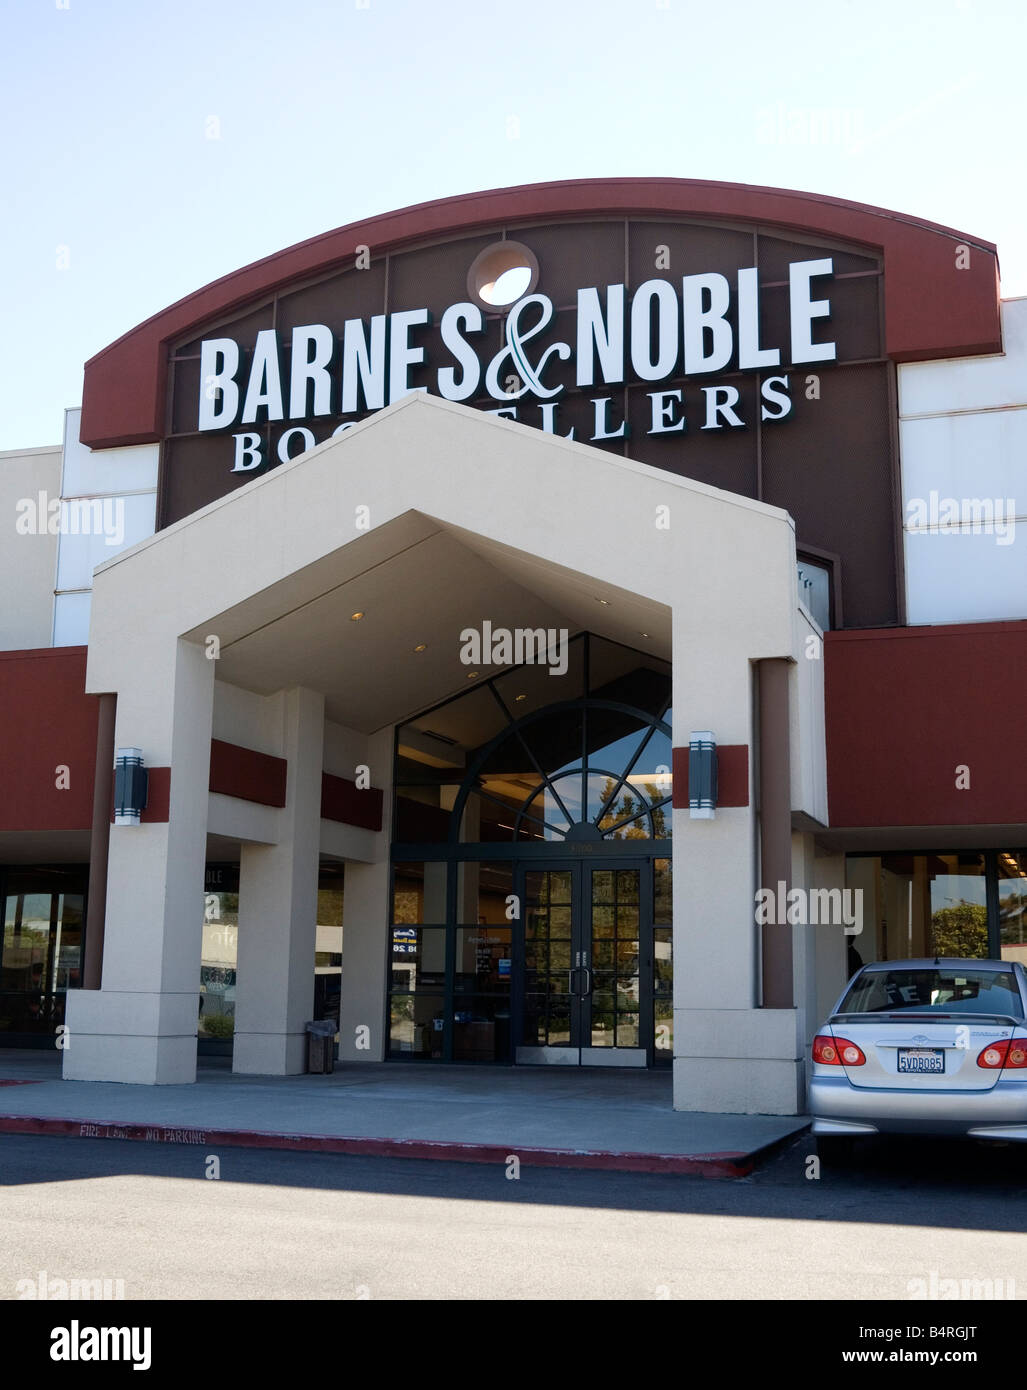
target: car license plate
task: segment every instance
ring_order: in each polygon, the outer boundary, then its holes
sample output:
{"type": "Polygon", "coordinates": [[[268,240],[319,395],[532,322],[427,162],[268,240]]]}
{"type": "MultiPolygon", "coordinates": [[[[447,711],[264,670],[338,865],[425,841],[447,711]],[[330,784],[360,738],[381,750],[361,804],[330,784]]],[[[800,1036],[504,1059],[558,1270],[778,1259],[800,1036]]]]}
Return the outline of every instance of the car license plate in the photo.
{"type": "Polygon", "coordinates": [[[898,1048],[898,1073],[903,1074],[932,1074],[943,1073],[945,1069],[945,1054],[943,1049],[920,1049],[898,1048]]]}

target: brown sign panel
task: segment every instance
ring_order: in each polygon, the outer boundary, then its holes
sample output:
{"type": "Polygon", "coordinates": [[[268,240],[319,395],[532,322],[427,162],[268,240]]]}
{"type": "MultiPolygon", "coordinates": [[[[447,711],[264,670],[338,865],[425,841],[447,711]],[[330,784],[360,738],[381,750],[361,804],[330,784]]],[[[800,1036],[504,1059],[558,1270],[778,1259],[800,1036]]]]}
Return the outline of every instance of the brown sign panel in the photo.
{"type": "Polygon", "coordinates": [[[442,373],[465,404],[787,509],[795,517],[799,546],[840,556],[841,598],[847,626],[882,625],[899,622],[892,386],[882,337],[882,259],[868,248],[703,221],[597,218],[508,228],[503,225],[377,257],[369,250],[321,277],[285,286],[170,347],[159,525],[166,526],[372,412],[405,388],[445,392],[442,373]],[[529,250],[536,280],[522,306],[475,303],[467,281],[471,266],[507,235],[529,250]]]}

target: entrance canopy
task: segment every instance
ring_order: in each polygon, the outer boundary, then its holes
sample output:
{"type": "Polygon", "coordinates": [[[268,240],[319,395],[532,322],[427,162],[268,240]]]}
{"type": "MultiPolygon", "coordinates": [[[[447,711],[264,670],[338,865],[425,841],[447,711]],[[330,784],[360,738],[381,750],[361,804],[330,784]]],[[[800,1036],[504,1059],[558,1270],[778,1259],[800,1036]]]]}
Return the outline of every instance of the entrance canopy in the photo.
{"type": "MultiPolygon", "coordinates": [[[[791,655],[796,591],[793,531],[785,512],[432,397],[413,395],[122,554],[96,572],[86,689],[119,693],[118,741],[143,747],[150,763],[170,763],[176,643],[196,643],[215,660],[218,679],[262,694],[298,685],[324,693],[328,717],[367,734],[466,688],[470,667],[460,659],[465,630],[590,630],[665,659],[671,658],[673,612],[691,640],[705,639],[742,661],[791,655]]],[[[687,684],[701,688],[713,667],[706,651],[702,668],[683,666],[687,684]]],[[[748,724],[747,696],[736,715],[748,724]]]]}
{"type": "MultiPolygon", "coordinates": [[[[641,1065],[655,1056],[662,997],[657,962],[669,962],[667,856],[659,850],[672,821],[682,867],[673,877],[674,931],[681,920],[686,972],[675,1012],[708,1005],[750,1011],[757,992],[749,873],[753,841],[754,663],[769,664],[761,726],[782,757],[763,781],[779,801],[770,825],[781,865],[790,853],[789,789],[822,795],[822,763],[800,748],[793,777],[788,755],[789,701],[802,736],[817,738],[818,665],[806,660],[800,681],[788,674],[806,650],[809,622],[798,607],[794,527],[782,510],[462,406],[413,394],[118,556],[95,574],[86,686],[91,693],[117,696],[114,744],[137,749],[166,788],[166,815],[110,831],[102,989],[77,991],[68,1013],[77,1040],[64,1074],[94,1079],[176,1081],[194,1078],[200,925],[196,909],[211,834],[239,843],[239,951],[234,1066],[241,1071],[278,1074],[302,1067],[315,931],[319,855],[347,861],[340,1038],[352,1061],[383,1057],[387,970],[383,934],[389,919],[395,729],[456,694],[482,687],[505,666],[531,671],[519,693],[538,706],[558,702],[575,635],[588,632],[672,669],[666,752],[652,768],[599,761],[549,778],[514,819],[525,853],[552,828],[569,852],[620,849],[606,833],[649,840],[644,877],[635,863],[618,868],[616,949],[639,962],[614,990],[599,990],[611,882],[518,878],[511,891],[524,902],[569,889],[548,949],[581,953],[569,989],[534,988],[525,956],[521,1036],[586,1057],[598,1047],[641,1065]],[[717,820],[689,820],[687,798],[670,806],[659,781],[696,729],[713,731],[727,773],[717,820]],[[268,787],[262,794],[212,788],[212,740],[268,787]],[[325,795],[360,796],[369,785],[383,810],[377,821],[330,814],[325,795]]],[[[781,1022],[764,1021],[781,1106],[794,1108],[799,1064],[781,1022]]],[[[611,670],[592,691],[583,729],[601,730],[629,699],[610,699],[611,670]]],[[[433,1050],[437,999],[392,1018],[433,1050]]],[[[508,806],[513,765],[503,763],[480,793],[508,806]]],[[[441,901],[442,874],[457,865],[422,873],[422,897],[441,901]]],[[[781,953],[782,997],[791,999],[791,955],[781,953]]],[[[471,895],[475,874],[468,867],[456,892],[471,895]]],[[[487,945],[464,940],[474,966],[487,945]]],[[[668,695],[646,717],[663,722],[668,695]]]]}

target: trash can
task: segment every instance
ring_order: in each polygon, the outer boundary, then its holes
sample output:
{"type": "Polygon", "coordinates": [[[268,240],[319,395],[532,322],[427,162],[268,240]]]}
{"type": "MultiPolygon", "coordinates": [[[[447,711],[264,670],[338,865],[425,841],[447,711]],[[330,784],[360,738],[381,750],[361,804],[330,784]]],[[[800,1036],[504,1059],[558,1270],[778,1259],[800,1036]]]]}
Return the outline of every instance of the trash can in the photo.
{"type": "Polygon", "coordinates": [[[334,1040],[337,1026],[332,1019],[323,1020],[309,1021],[305,1025],[308,1036],[308,1073],[325,1074],[334,1073],[334,1040]]]}

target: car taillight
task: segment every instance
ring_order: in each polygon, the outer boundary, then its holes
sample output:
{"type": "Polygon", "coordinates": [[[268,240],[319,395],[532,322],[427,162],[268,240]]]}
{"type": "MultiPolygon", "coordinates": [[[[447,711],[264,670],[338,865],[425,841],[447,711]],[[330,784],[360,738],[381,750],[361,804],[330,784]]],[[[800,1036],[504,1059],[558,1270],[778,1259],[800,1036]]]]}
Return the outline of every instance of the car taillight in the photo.
{"type": "Polygon", "coordinates": [[[977,1066],[987,1069],[997,1069],[1002,1068],[1021,1069],[1027,1067],[1027,1040],[1015,1039],[1004,1039],[988,1045],[980,1053],[977,1059],[977,1066]]]}
{"type": "Polygon", "coordinates": [[[813,1040],[812,1061],[827,1065],[861,1066],[866,1063],[865,1055],[857,1045],[843,1038],[834,1038],[827,1035],[817,1035],[813,1040]]]}

